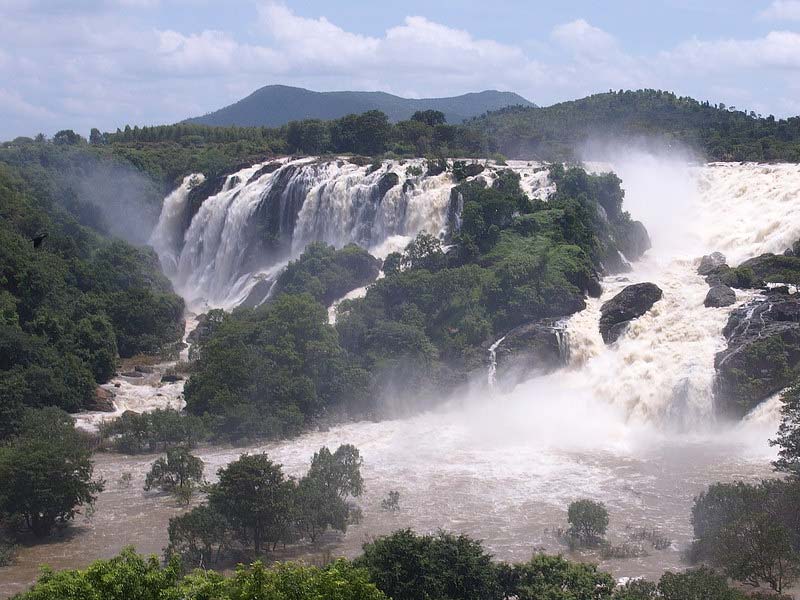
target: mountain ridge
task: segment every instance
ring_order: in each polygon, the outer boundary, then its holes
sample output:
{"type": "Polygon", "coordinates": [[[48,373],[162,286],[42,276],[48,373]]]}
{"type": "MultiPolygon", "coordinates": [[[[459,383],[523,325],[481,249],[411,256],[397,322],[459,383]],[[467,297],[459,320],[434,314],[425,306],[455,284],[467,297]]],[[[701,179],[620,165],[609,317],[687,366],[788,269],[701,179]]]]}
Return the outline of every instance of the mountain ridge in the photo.
{"type": "Polygon", "coordinates": [[[466,93],[458,96],[435,98],[406,98],[379,91],[345,91],[319,92],[303,88],[281,85],[270,85],[260,88],[239,101],[201,116],[189,118],[182,122],[218,126],[279,126],[295,120],[314,119],[331,120],[350,114],[358,114],[371,110],[379,110],[387,114],[391,122],[409,119],[414,112],[422,110],[439,110],[444,113],[448,123],[459,123],[487,112],[513,106],[536,107],[534,103],[515,93],[492,90],[466,93]]]}

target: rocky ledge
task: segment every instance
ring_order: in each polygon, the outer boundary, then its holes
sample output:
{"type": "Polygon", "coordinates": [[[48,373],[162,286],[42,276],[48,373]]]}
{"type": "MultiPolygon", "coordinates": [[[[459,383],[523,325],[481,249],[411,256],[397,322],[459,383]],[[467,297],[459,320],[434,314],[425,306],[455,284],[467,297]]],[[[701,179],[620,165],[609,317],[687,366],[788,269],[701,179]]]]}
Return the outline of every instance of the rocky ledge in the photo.
{"type": "Polygon", "coordinates": [[[788,294],[788,289],[784,287],[765,294],[751,302],[732,311],[723,332],[728,343],[726,349],[716,355],[715,400],[719,411],[725,414],[741,417],[758,404],[790,384],[796,376],[800,365],[800,294],[788,294]]]}
{"type": "Polygon", "coordinates": [[[627,286],[618,294],[603,304],[601,308],[601,317],[599,323],[599,329],[605,343],[610,344],[615,342],[627,328],[631,321],[643,315],[652,308],[655,303],[662,298],[663,292],[659,287],[652,283],[647,282],[627,286]]]}
{"type": "Polygon", "coordinates": [[[521,325],[510,331],[495,349],[498,381],[514,383],[528,377],[546,374],[566,365],[569,359],[569,352],[566,329],[559,321],[547,319],[521,325]]]}

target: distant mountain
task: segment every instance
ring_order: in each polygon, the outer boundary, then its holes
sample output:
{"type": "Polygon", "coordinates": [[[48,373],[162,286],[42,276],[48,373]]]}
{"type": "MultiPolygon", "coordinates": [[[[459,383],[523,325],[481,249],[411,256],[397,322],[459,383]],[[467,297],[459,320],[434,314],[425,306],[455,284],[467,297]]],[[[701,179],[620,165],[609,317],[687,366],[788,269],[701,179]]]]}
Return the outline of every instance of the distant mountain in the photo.
{"type": "Polygon", "coordinates": [[[339,92],[317,92],[300,88],[278,85],[271,85],[260,88],[245,98],[233,104],[200,117],[190,118],[185,122],[216,126],[279,126],[294,120],[310,119],[314,118],[328,120],[377,109],[387,114],[391,121],[407,120],[416,111],[429,109],[438,110],[444,113],[448,123],[455,124],[484,113],[512,106],[535,107],[533,103],[515,93],[490,90],[444,98],[408,99],[382,92],[343,91],[339,92]]]}

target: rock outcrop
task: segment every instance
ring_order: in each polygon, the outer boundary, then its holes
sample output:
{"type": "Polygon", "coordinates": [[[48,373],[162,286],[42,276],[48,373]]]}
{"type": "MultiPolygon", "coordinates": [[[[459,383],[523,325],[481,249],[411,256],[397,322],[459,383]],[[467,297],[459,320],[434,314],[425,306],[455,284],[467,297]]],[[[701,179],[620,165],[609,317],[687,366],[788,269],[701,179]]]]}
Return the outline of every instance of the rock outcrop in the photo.
{"type": "Polygon", "coordinates": [[[704,301],[704,305],[707,307],[717,307],[715,308],[730,306],[736,302],[736,295],[734,289],[722,284],[718,284],[711,287],[708,292],[704,301]]]}
{"type": "Polygon", "coordinates": [[[755,406],[791,383],[800,369],[800,296],[777,292],[767,294],[756,300],[732,311],[723,333],[728,342],[727,348],[716,355],[715,403],[721,413],[741,417],[755,406]]]}
{"type": "Polygon", "coordinates": [[[698,274],[705,277],[713,273],[722,266],[727,266],[726,256],[719,252],[714,252],[709,255],[704,255],[701,259],[700,264],[697,270],[698,274]]]}
{"type": "Polygon", "coordinates": [[[498,381],[508,382],[510,380],[514,383],[528,376],[546,374],[566,365],[569,359],[569,352],[566,329],[559,322],[551,320],[542,320],[519,326],[509,332],[495,350],[498,381]]]}
{"type": "Polygon", "coordinates": [[[92,399],[85,407],[85,409],[90,411],[113,412],[117,409],[116,408],[113,401],[115,394],[107,389],[97,386],[95,389],[92,399]]]}
{"type": "Polygon", "coordinates": [[[611,299],[603,304],[601,308],[601,316],[599,324],[600,332],[606,345],[616,341],[625,330],[631,321],[641,316],[651,309],[654,303],[662,298],[663,292],[659,287],[652,283],[647,282],[628,286],[611,299]]]}

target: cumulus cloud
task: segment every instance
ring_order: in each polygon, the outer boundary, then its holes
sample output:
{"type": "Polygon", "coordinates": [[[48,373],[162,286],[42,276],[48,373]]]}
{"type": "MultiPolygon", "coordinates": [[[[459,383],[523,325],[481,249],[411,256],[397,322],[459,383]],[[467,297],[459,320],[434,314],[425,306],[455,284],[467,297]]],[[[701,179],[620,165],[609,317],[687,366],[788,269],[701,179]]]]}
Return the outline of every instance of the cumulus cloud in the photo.
{"type": "MultiPolygon", "coordinates": [[[[277,83],[320,89],[378,89],[403,95],[451,95],[490,88],[516,91],[542,105],[613,88],[659,87],[706,98],[708,93],[725,93],[719,100],[750,106],[778,111],[792,111],[800,66],[800,33],[778,30],[752,39],[692,39],[650,55],[632,54],[620,39],[582,18],[564,22],[519,46],[481,37],[419,15],[401,17],[384,31],[366,35],[343,28],[332,16],[301,16],[281,2],[267,1],[243,5],[255,18],[251,28],[236,33],[218,25],[184,30],[181,23],[144,16],[181,13],[166,11],[167,0],[1,0],[5,18],[0,21],[0,119],[0,139],[68,127],[87,132],[90,127],[112,130],[127,123],[149,124],[171,122],[219,108],[263,85],[277,83]],[[756,104],[765,82],[775,87],[774,108],[756,104]],[[760,80],[758,85],[747,85],[748,73],[760,80]]],[[[766,12],[773,18],[790,18],[797,1],[776,0],[766,12]]],[[[205,0],[173,0],[185,6],[205,0]]]]}

